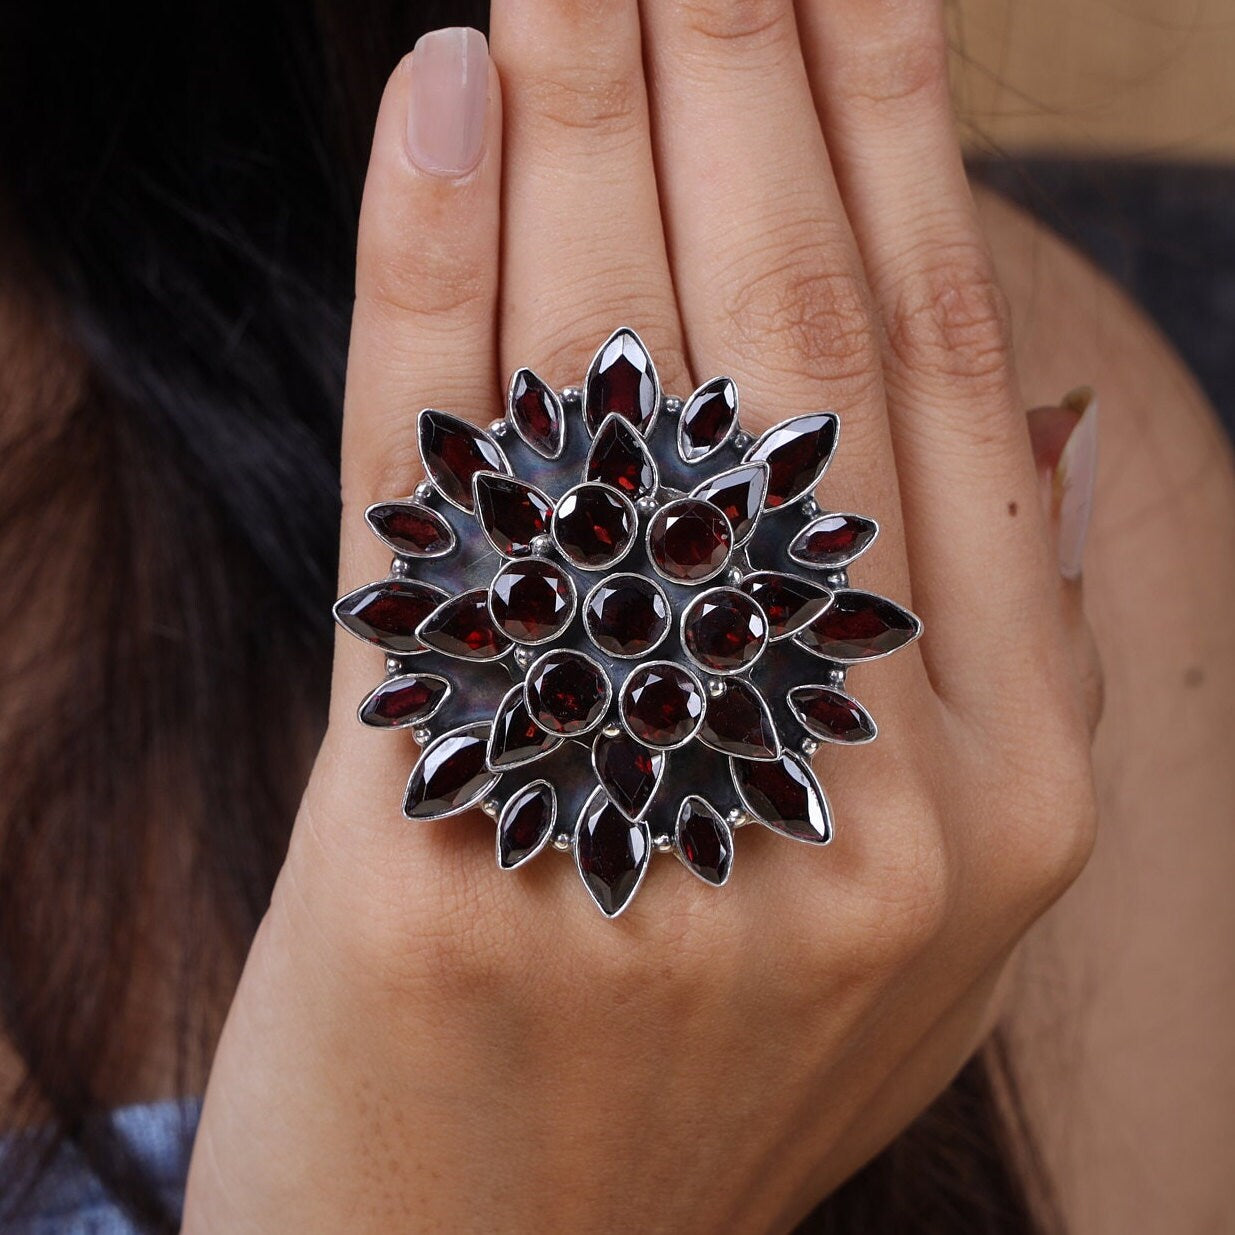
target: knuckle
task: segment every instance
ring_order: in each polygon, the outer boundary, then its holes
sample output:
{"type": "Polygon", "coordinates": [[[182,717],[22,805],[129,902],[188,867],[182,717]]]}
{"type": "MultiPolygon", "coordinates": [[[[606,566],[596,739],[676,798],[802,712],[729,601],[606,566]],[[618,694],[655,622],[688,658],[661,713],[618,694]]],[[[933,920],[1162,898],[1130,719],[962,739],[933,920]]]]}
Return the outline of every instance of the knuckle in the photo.
{"type": "Polygon", "coordinates": [[[755,46],[778,42],[787,37],[792,25],[792,5],[783,0],[678,0],[677,13],[687,35],[707,44],[723,47],[731,46],[745,55],[755,46]]]}
{"type": "Polygon", "coordinates": [[[913,6],[914,12],[900,14],[892,29],[866,41],[857,40],[856,53],[841,70],[842,75],[837,85],[838,91],[848,102],[879,108],[892,104],[948,103],[947,47],[942,24],[931,13],[925,21],[921,11],[925,6],[913,6]]]}
{"type": "Polygon", "coordinates": [[[471,319],[491,312],[493,296],[493,271],[457,251],[443,252],[429,244],[418,249],[414,246],[389,247],[380,245],[373,251],[361,253],[357,269],[357,298],[401,319],[423,320],[461,317],[471,319]]]}
{"type": "Polygon", "coordinates": [[[636,74],[619,71],[607,76],[600,72],[571,70],[532,75],[520,80],[518,95],[521,103],[544,125],[560,135],[586,135],[590,141],[596,137],[635,137],[640,130],[644,105],[641,80],[636,74]]]}

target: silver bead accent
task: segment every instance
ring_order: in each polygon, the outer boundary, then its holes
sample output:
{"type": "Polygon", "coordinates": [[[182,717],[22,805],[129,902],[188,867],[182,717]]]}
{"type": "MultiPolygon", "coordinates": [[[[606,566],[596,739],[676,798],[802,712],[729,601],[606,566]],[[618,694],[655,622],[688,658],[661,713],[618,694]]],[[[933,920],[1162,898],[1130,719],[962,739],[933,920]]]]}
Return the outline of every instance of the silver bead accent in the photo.
{"type": "Polygon", "coordinates": [[[489,798],[483,801],[481,805],[481,810],[487,815],[495,819],[500,812],[501,804],[497,799],[489,798]]]}
{"type": "Polygon", "coordinates": [[[658,852],[671,852],[673,848],[673,840],[668,834],[662,833],[653,838],[653,844],[655,848],[658,852]]]}
{"type": "Polygon", "coordinates": [[[848,573],[844,570],[838,570],[826,574],[823,579],[824,586],[832,590],[842,589],[847,588],[849,584],[848,573]]]}
{"type": "Polygon", "coordinates": [[[571,847],[571,837],[569,833],[564,832],[556,834],[551,843],[554,848],[560,851],[568,851],[571,847]]]}
{"type": "Polygon", "coordinates": [[[496,439],[503,439],[509,434],[510,428],[508,421],[504,418],[492,420],[487,427],[489,434],[496,439]]]}
{"type": "Polygon", "coordinates": [[[426,726],[418,726],[412,729],[413,740],[419,745],[423,747],[429,744],[432,740],[433,735],[431,729],[426,726]]]}
{"type": "Polygon", "coordinates": [[[666,415],[673,417],[680,415],[684,404],[682,399],[672,396],[666,396],[662,399],[661,406],[661,411],[666,415]]]}
{"type": "Polygon", "coordinates": [[[569,386],[562,389],[560,396],[562,403],[570,405],[574,408],[582,404],[583,392],[580,387],[573,386],[569,386]]]}
{"type": "Polygon", "coordinates": [[[413,497],[422,502],[427,502],[435,494],[435,488],[431,481],[424,480],[417,484],[413,492],[413,497]]]}
{"type": "Polygon", "coordinates": [[[802,499],[799,508],[803,516],[808,519],[813,519],[819,516],[821,512],[821,508],[816,500],[812,497],[807,497],[802,499]]]}
{"type": "Polygon", "coordinates": [[[707,682],[707,690],[710,697],[718,698],[724,695],[727,688],[727,684],[723,679],[715,678],[710,678],[707,682]]]}
{"type": "Polygon", "coordinates": [[[402,578],[410,575],[410,563],[406,560],[399,557],[394,557],[391,563],[389,573],[392,578],[402,578]]]}
{"type": "Polygon", "coordinates": [[[820,742],[812,738],[807,737],[802,740],[799,748],[802,754],[808,759],[814,756],[820,748],[820,742]]]}
{"type": "Polygon", "coordinates": [[[846,672],[845,668],[832,668],[827,671],[827,685],[836,689],[843,689],[845,684],[846,672]]]}
{"type": "Polygon", "coordinates": [[[654,514],[658,508],[659,503],[656,497],[652,494],[646,494],[638,498],[635,503],[636,509],[639,514],[648,517],[654,514]]]}
{"type": "Polygon", "coordinates": [[[530,543],[530,548],[533,555],[540,557],[544,557],[550,554],[553,548],[553,541],[550,535],[543,533],[534,537],[530,543]]]}
{"type": "Polygon", "coordinates": [[[740,430],[733,435],[731,440],[734,447],[740,451],[745,451],[752,445],[755,439],[751,434],[745,431],[740,430]]]}
{"type": "Polygon", "coordinates": [[[732,807],[727,814],[726,819],[731,828],[735,829],[744,826],[750,822],[748,815],[741,807],[732,807]]]}
{"type": "Polygon", "coordinates": [[[726,573],[727,582],[735,586],[740,584],[746,573],[738,566],[732,566],[726,573]]]}
{"type": "Polygon", "coordinates": [[[622,727],[616,723],[611,723],[604,726],[602,730],[603,737],[612,738],[620,737],[623,732],[622,727]]]}
{"type": "Polygon", "coordinates": [[[534,659],[534,655],[531,649],[524,647],[516,647],[513,654],[513,658],[516,665],[520,668],[526,670],[530,665],[534,659]]]}

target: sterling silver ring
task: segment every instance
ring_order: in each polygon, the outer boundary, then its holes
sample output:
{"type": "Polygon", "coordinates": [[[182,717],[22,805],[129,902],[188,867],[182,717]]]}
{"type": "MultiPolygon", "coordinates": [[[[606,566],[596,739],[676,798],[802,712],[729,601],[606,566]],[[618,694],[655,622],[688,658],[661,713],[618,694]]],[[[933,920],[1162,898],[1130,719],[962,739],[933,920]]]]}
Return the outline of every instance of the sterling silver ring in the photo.
{"type": "Polygon", "coordinates": [[[360,703],[359,721],[383,729],[409,729],[422,750],[409,778],[402,809],[411,820],[441,819],[479,805],[497,821],[497,861],[505,870],[519,867],[549,846],[572,853],[584,886],[606,917],[622,913],[642,882],[653,850],[674,854],[700,880],[723,886],[732,870],[735,829],[751,822],[810,845],[825,845],[833,835],[832,811],[809,761],[821,742],[857,744],[875,739],[876,722],[845,688],[848,667],[892,653],[920,636],[920,619],[887,598],[849,586],[848,568],[877,538],[876,521],[861,515],[821,510],[813,494],[838,444],[839,417],[830,410],[793,417],[755,438],[740,427],[737,386],[726,376],[707,381],[685,400],[664,396],[650,353],[634,331],[623,326],[599,348],[581,386],[555,391],[526,367],[511,378],[504,417],[483,430],[450,413],[426,408],[417,416],[418,444],[426,478],[409,498],[376,503],[364,513],[369,526],[395,554],[388,577],[342,596],[333,612],[345,630],[386,653],[386,678],[360,703]]]}

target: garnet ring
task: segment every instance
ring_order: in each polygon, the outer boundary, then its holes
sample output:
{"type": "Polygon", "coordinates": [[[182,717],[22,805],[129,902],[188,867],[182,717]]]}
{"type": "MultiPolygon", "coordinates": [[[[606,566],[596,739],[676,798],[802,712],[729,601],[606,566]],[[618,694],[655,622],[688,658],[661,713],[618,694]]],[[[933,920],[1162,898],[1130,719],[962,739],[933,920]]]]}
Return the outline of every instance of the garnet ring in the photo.
{"type": "Polygon", "coordinates": [[[754,822],[796,840],[823,846],[833,836],[831,809],[809,761],[821,742],[862,743],[876,738],[875,721],[845,689],[847,667],[892,653],[921,634],[920,620],[897,603],[849,585],[848,567],[877,537],[872,518],[822,510],[812,495],[837,446],[839,419],[828,411],[796,416],[753,438],[739,424],[737,388],[727,376],[710,379],[685,400],[664,396],[650,353],[632,330],[622,327],[598,349],[581,388],[552,389],[527,368],[513,374],[504,417],[483,430],[448,412],[425,409],[416,423],[425,477],[410,498],[379,502],[364,513],[371,528],[394,553],[389,576],[342,596],[333,610],[343,628],[386,653],[386,678],[360,703],[359,720],[383,729],[407,728],[422,749],[408,781],[402,811],[412,821],[445,818],[478,805],[496,819],[497,862],[510,870],[550,847],[571,852],[584,885],[604,915],[617,916],[637,891],[654,850],[674,854],[697,878],[724,885],[732,868],[735,828],[754,822]]]}

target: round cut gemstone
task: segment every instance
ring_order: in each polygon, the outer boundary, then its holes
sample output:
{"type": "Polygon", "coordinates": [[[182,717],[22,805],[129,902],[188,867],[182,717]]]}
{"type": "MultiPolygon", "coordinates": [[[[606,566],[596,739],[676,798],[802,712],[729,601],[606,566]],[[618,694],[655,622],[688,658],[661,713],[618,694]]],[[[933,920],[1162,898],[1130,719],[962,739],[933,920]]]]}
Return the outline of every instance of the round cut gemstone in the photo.
{"type": "Polygon", "coordinates": [[[565,571],[553,563],[537,558],[508,563],[495,577],[490,589],[489,606],[494,623],[501,632],[514,641],[527,644],[536,644],[551,638],[565,629],[573,617],[575,601],[573,587],[565,571]]]}
{"type": "Polygon", "coordinates": [[[412,772],[404,802],[404,813],[410,818],[429,818],[461,811],[479,800],[496,782],[497,777],[488,770],[485,758],[489,725],[485,723],[443,735],[426,747],[412,772]]]}
{"type": "Polygon", "coordinates": [[[506,556],[522,556],[531,552],[532,540],[546,532],[552,512],[552,505],[544,494],[522,481],[514,478],[490,473],[478,473],[474,480],[474,494],[476,501],[476,515],[485,533],[498,552],[506,556]]]}
{"type": "Polygon", "coordinates": [[[874,594],[855,590],[837,590],[831,607],[796,636],[802,646],[822,657],[844,663],[874,658],[885,655],[912,641],[921,630],[917,619],[892,601],[874,594]]]}
{"type": "Polygon", "coordinates": [[[767,461],[770,470],[766,507],[772,509],[793,501],[812,492],[827,465],[837,441],[838,419],[832,412],[822,412],[796,417],[768,431],[748,452],[747,459],[767,461]]]}
{"type": "Polygon", "coordinates": [[[377,727],[394,728],[412,724],[429,718],[445,699],[450,688],[445,678],[429,674],[423,675],[413,674],[388,677],[363,702],[359,711],[360,718],[364,723],[377,727]]]}
{"type": "Polygon", "coordinates": [[[524,787],[516,792],[503,809],[498,824],[498,848],[500,865],[508,870],[519,865],[541,850],[548,841],[554,823],[556,796],[553,787],[543,780],[524,787]]]}
{"type": "Polygon", "coordinates": [[[402,654],[410,654],[424,651],[425,646],[416,635],[417,628],[446,598],[446,593],[434,586],[410,580],[394,579],[362,587],[340,599],[335,606],[335,618],[351,633],[386,650],[402,654]]]}
{"type": "Polygon", "coordinates": [[[608,678],[599,665],[581,653],[565,650],[547,653],[530,667],[525,684],[525,698],[530,715],[545,732],[563,736],[576,735],[592,729],[603,719],[611,697],[611,688],[608,678]]]}
{"type": "Polygon", "coordinates": [[[707,671],[721,674],[734,673],[747,667],[759,657],[768,642],[768,624],[763,610],[751,597],[736,589],[719,588],[695,598],[686,609],[683,619],[683,642],[686,652],[694,662],[707,671]]]}
{"type": "Polygon", "coordinates": [[[760,605],[768,619],[770,639],[775,640],[791,635],[823,613],[832,602],[832,592],[813,581],[775,571],[764,571],[751,574],[743,578],[740,588],[760,605]]]}
{"type": "Polygon", "coordinates": [[[690,495],[710,502],[723,512],[730,523],[735,541],[738,545],[748,539],[763,508],[768,486],[769,471],[765,463],[748,463],[721,473],[700,485],[690,495]]]}
{"type": "Polygon", "coordinates": [[[426,646],[453,657],[477,660],[490,660],[498,658],[510,648],[511,642],[494,624],[488,610],[488,594],[486,589],[475,589],[463,593],[443,604],[423,622],[416,634],[426,646]]]}
{"type": "Polygon", "coordinates": [[[517,433],[528,445],[547,458],[556,458],[562,451],[565,423],[557,396],[534,372],[524,368],[517,371],[512,379],[509,394],[509,412],[517,433]]]}
{"type": "Polygon", "coordinates": [[[376,534],[398,553],[414,557],[437,557],[447,553],[455,546],[455,535],[449,524],[435,510],[416,502],[380,502],[368,508],[366,518],[376,534]]]}
{"type": "Polygon", "coordinates": [[[794,688],[789,695],[789,702],[795,714],[807,730],[815,736],[829,741],[855,743],[870,741],[876,736],[876,727],[872,718],[862,705],[842,692],[822,685],[805,685],[794,688]]]}
{"type": "Polygon", "coordinates": [[[657,485],[657,471],[642,438],[629,421],[619,416],[612,416],[603,423],[594,440],[588,456],[586,471],[586,480],[601,482],[617,489],[632,500],[654,491],[657,485]]]}
{"type": "Polygon", "coordinates": [[[719,886],[725,882],[731,868],[733,852],[732,838],[727,826],[714,809],[702,798],[692,795],[683,801],[676,821],[675,836],[678,850],[688,867],[707,882],[719,886]]]}
{"type": "Polygon", "coordinates": [[[620,698],[621,714],[628,730],[638,741],[652,747],[669,748],[682,745],[698,731],[704,712],[705,696],[699,682],[689,671],[669,662],[656,662],[635,668],[624,683],[620,698]]]}
{"type": "Polygon", "coordinates": [[[666,761],[665,754],[645,747],[625,734],[611,736],[600,734],[593,745],[593,765],[599,782],[609,797],[628,818],[636,819],[644,814],[658,786],[666,761]]]}
{"type": "Polygon", "coordinates": [[[685,462],[696,462],[706,457],[727,439],[737,420],[737,389],[731,378],[719,377],[701,386],[687,401],[682,410],[679,423],[678,450],[685,462]]]}
{"type": "Polygon", "coordinates": [[[577,821],[574,846],[577,867],[585,885],[606,916],[614,916],[624,907],[636,891],[650,856],[651,840],[647,823],[627,820],[602,793],[598,792],[589,800],[577,821]]]}
{"type": "Polygon", "coordinates": [[[848,565],[870,546],[878,530],[874,521],[862,516],[840,513],[830,513],[817,518],[799,533],[789,547],[789,556],[802,564],[818,569],[839,570],[848,565]]]}
{"type": "Polygon", "coordinates": [[[760,762],[737,759],[731,760],[732,775],[740,796],[748,810],[761,822],[775,830],[798,839],[815,843],[826,843],[831,837],[830,815],[826,801],[810,769],[797,756],[786,754],[776,761],[760,762]]]}
{"type": "Polygon", "coordinates": [[[421,459],[430,478],[445,497],[455,505],[470,512],[474,509],[472,478],[476,472],[486,470],[509,474],[509,467],[500,448],[486,433],[456,416],[435,410],[424,410],[419,419],[419,443],[421,459]]]}
{"type": "Polygon", "coordinates": [[[657,510],[649,523],[648,540],[649,554],[656,569],[667,578],[684,583],[698,583],[713,577],[726,566],[733,540],[731,528],[723,512],[707,501],[695,498],[684,498],[669,503],[657,510]]]}
{"type": "Polygon", "coordinates": [[[699,732],[699,740],[709,747],[742,759],[767,760],[779,757],[780,749],[775,727],[766,703],[754,687],[742,679],[735,679],[726,683],[723,693],[708,697],[704,721],[699,732]]]}
{"type": "Polygon", "coordinates": [[[487,755],[488,765],[492,771],[499,771],[531,762],[559,746],[562,739],[549,734],[533,722],[527,708],[522,686],[515,686],[503,700],[493,720],[487,755]]]}
{"type": "Polygon", "coordinates": [[[606,485],[598,483],[584,483],[563,495],[557,506],[552,523],[554,537],[562,553],[574,564],[586,570],[602,569],[619,561],[629,550],[634,540],[637,524],[634,508],[620,493],[606,485]]]}
{"type": "Polygon", "coordinates": [[[615,657],[630,658],[645,654],[659,644],[669,631],[670,607],[661,589],[650,580],[633,574],[621,574],[609,577],[595,587],[588,596],[584,608],[584,625],[591,640],[599,649],[615,657]]]}
{"type": "Polygon", "coordinates": [[[627,329],[620,329],[603,345],[589,370],[584,391],[586,424],[594,434],[607,415],[616,413],[630,422],[642,433],[646,433],[656,413],[659,391],[654,367],[650,356],[636,335],[627,329]]]}

